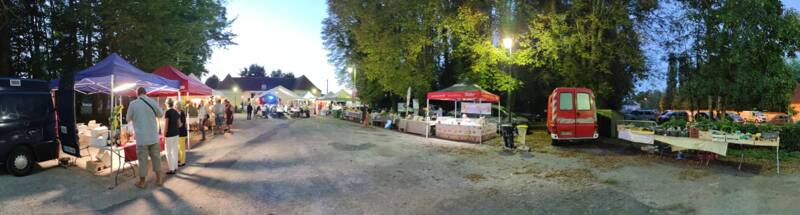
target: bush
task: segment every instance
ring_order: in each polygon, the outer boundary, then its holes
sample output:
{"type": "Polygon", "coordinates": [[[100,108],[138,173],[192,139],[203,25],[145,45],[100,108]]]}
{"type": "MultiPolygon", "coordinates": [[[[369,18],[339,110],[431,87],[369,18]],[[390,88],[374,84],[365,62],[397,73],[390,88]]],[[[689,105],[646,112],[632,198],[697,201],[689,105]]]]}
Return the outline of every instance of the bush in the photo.
{"type": "Polygon", "coordinates": [[[687,121],[682,119],[671,119],[661,125],[665,128],[672,128],[685,129],[687,124],[687,121]]]}
{"type": "Polygon", "coordinates": [[[791,124],[784,127],[780,132],[780,143],[782,150],[795,151],[800,151],[800,124],[791,124]]]}

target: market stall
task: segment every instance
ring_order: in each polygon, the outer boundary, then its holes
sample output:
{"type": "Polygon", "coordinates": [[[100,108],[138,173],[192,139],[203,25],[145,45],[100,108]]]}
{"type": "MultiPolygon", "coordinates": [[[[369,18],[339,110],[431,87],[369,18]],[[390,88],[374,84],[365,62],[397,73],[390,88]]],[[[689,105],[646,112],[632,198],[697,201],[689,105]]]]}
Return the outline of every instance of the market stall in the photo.
{"type": "Polygon", "coordinates": [[[321,115],[326,115],[331,114],[334,118],[338,118],[342,117],[343,113],[343,105],[353,100],[352,96],[344,90],[341,90],[336,93],[329,93],[322,97],[315,100],[316,107],[318,108],[321,115]]]}
{"type": "MultiPolygon", "coordinates": [[[[440,138],[461,141],[476,142],[480,143],[484,140],[496,137],[497,124],[492,122],[485,115],[491,116],[491,103],[495,103],[499,102],[499,96],[493,94],[474,84],[460,83],[439,91],[427,93],[427,107],[430,107],[430,100],[449,101],[453,101],[457,110],[460,101],[461,103],[463,116],[447,116],[437,117],[435,121],[430,118],[430,110],[426,111],[425,123],[421,124],[424,128],[426,136],[430,136],[431,129],[435,129],[435,135],[440,138]],[[470,118],[465,114],[470,114],[476,116],[475,118],[470,118]]],[[[410,121],[406,123],[406,130],[418,130],[410,126],[420,124],[410,121]]]]}
{"type": "MultiPolygon", "coordinates": [[[[135,96],[135,90],[140,87],[144,87],[148,92],[157,91],[179,91],[179,82],[145,72],[130,64],[118,54],[114,53],[92,66],[74,75],[74,90],[84,94],[110,94],[111,111],[109,119],[110,125],[104,126],[91,122],[87,125],[78,125],[78,134],[92,138],[88,142],[92,148],[96,148],[98,152],[93,160],[104,160],[98,158],[105,155],[117,158],[110,159],[105,163],[100,165],[110,166],[114,172],[112,161],[132,161],[124,156],[130,151],[135,154],[135,140],[127,141],[120,140],[125,134],[120,135],[120,127],[127,127],[122,122],[122,108],[120,96],[135,96]],[[123,149],[127,153],[122,153],[123,149]]],[[[59,80],[52,80],[51,89],[58,90],[59,80]]]]}
{"type": "MultiPolygon", "coordinates": [[[[212,89],[199,81],[188,76],[173,66],[167,65],[156,69],[153,73],[160,76],[172,80],[177,80],[180,84],[179,91],[167,90],[158,90],[149,92],[148,95],[158,97],[176,97],[181,101],[186,100],[190,101],[191,96],[198,97],[205,97],[212,96],[212,89]]],[[[194,127],[198,127],[198,120],[197,116],[193,117],[187,115],[187,122],[183,122],[191,128],[194,127]]],[[[191,132],[187,136],[187,149],[191,149],[191,132]]],[[[183,108],[188,113],[189,113],[189,109],[183,108]]]]}
{"type": "MultiPolygon", "coordinates": [[[[712,130],[702,131],[696,128],[686,129],[682,130],[669,128],[665,129],[650,121],[638,121],[624,120],[617,126],[618,138],[632,142],[637,143],[645,144],[646,148],[652,148],[653,151],[658,150],[657,142],[663,144],[669,145],[668,150],[674,152],[678,152],[690,150],[699,151],[707,154],[712,153],[719,156],[727,156],[729,145],[733,144],[741,146],[764,147],[775,147],[777,173],[780,173],[780,135],[776,132],[769,132],[753,134],[737,132],[733,133],[728,133],[716,130],[712,130]]],[[[739,166],[744,160],[744,156],[740,154],[741,158],[739,166]]],[[[703,159],[707,163],[709,159],[703,159]]]]}

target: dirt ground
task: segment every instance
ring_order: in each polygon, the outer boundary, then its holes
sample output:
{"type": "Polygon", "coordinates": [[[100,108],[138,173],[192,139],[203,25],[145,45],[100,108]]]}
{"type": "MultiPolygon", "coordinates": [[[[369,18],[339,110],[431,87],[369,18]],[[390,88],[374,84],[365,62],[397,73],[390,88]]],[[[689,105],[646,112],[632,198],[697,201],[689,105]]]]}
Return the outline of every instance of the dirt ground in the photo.
{"type": "MultiPolygon", "coordinates": [[[[529,138],[533,152],[503,151],[497,142],[481,145],[428,138],[377,128],[364,128],[355,123],[324,118],[290,120],[267,120],[244,123],[236,135],[226,135],[200,145],[191,151],[189,166],[168,180],[164,187],[137,190],[129,178],[113,190],[104,189],[111,179],[92,176],[83,171],[50,167],[22,179],[0,173],[0,206],[5,214],[93,213],[128,214],[132,212],[164,214],[796,214],[800,209],[798,193],[800,178],[796,171],[777,175],[770,168],[751,162],[740,172],[736,165],[726,161],[713,162],[708,167],[695,162],[641,153],[637,147],[607,141],[552,147],[544,132],[536,132],[529,138]]],[[[797,168],[797,162],[784,162],[784,169],[797,168]]]]}

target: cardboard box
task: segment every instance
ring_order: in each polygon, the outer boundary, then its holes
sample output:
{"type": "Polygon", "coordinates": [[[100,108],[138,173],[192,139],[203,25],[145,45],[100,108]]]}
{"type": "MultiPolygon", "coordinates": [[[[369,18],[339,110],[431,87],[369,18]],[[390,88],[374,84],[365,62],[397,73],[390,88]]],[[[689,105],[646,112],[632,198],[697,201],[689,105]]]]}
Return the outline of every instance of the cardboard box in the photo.
{"type": "Polygon", "coordinates": [[[86,170],[93,174],[96,174],[100,172],[107,167],[101,161],[97,161],[87,160],[86,163],[86,170]]]}

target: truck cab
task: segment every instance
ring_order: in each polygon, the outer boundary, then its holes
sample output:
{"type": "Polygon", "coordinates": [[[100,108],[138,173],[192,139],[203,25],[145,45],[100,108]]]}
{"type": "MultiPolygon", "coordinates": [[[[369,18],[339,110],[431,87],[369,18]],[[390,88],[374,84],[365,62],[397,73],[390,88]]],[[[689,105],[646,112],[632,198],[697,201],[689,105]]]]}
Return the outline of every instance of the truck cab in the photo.
{"type": "Polygon", "coordinates": [[[594,95],[590,89],[584,88],[571,88],[561,87],[554,89],[548,98],[547,119],[547,127],[551,137],[552,144],[557,144],[563,141],[592,140],[598,139],[599,135],[597,131],[597,119],[594,95]]]}

